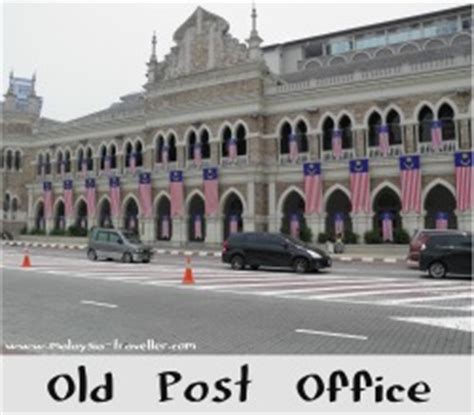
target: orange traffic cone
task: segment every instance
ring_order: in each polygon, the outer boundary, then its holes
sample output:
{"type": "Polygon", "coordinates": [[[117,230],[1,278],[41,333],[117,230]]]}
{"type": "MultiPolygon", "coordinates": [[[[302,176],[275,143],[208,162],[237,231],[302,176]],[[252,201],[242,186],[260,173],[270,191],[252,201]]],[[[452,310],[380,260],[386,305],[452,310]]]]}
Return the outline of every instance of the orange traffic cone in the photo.
{"type": "Polygon", "coordinates": [[[192,270],[191,265],[191,261],[190,257],[187,257],[186,260],[186,266],[183,277],[182,284],[194,284],[194,279],[192,270]]]}
{"type": "Polygon", "coordinates": [[[31,263],[29,255],[28,249],[26,249],[25,248],[23,261],[21,267],[25,267],[26,268],[31,267],[31,263]]]}

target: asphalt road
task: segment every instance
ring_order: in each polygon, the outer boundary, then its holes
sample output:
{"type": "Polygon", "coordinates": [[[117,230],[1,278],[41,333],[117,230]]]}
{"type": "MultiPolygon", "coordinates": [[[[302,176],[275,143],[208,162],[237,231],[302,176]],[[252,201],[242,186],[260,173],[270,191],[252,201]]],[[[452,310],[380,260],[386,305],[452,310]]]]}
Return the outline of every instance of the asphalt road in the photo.
{"type": "Polygon", "coordinates": [[[286,271],[267,270],[235,272],[217,258],[193,258],[194,286],[181,285],[184,263],[183,257],[159,255],[149,264],[125,264],[110,262],[89,262],[83,252],[39,249],[31,251],[32,269],[19,268],[23,254],[19,248],[3,249],[3,353],[101,353],[260,354],[467,354],[472,352],[472,279],[431,280],[402,265],[335,262],[331,271],[300,276],[286,271]]]}

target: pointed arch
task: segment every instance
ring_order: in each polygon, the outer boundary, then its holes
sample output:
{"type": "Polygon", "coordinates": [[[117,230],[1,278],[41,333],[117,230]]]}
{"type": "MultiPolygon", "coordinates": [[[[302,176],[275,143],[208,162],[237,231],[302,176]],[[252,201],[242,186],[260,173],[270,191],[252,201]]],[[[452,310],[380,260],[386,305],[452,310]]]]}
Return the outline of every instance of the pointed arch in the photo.
{"type": "Polygon", "coordinates": [[[421,50],[419,45],[413,42],[403,43],[399,48],[398,51],[399,54],[405,53],[409,53],[418,52],[421,50]]]}
{"type": "Polygon", "coordinates": [[[327,202],[333,193],[338,190],[342,191],[348,198],[350,200],[351,200],[351,196],[350,192],[348,188],[340,184],[334,184],[324,193],[323,200],[323,210],[326,211],[327,209],[327,202]]]}
{"type": "Polygon", "coordinates": [[[413,111],[413,118],[414,120],[418,120],[418,117],[421,110],[425,107],[429,108],[433,113],[434,114],[435,113],[435,109],[434,105],[430,102],[425,100],[421,101],[415,106],[415,107],[413,111]]]}
{"type": "Polygon", "coordinates": [[[137,197],[132,193],[127,193],[127,194],[124,198],[121,205],[121,214],[123,218],[125,215],[125,211],[129,202],[133,200],[136,204],[138,209],[138,215],[136,216],[140,217],[141,216],[141,212],[140,203],[137,197]]]}
{"type": "Polygon", "coordinates": [[[171,197],[169,193],[165,190],[161,190],[155,197],[153,201],[153,212],[156,212],[157,209],[159,204],[160,203],[162,198],[167,198],[165,199],[171,200],[171,197]]]}
{"type": "Polygon", "coordinates": [[[428,184],[428,185],[423,188],[421,197],[422,199],[422,206],[426,205],[425,204],[426,198],[432,189],[438,185],[440,185],[444,187],[450,191],[454,198],[456,197],[456,190],[454,186],[452,184],[445,180],[441,178],[437,178],[433,180],[428,184]]]}
{"type": "Polygon", "coordinates": [[[383,114],[382,117],[385,122],[388,115],[391,111],[394,111],[398,113],[400,117],[400,123],[403,124],[405,123],[405,114],[403,109],[398,105],[394,103],[390,103],[385,109],[382,114],[383,114]]]}
{"type": "Polygon", "coordinates": [[[195,196],[199,196],[204,201],[205,201],[205,197],[203,192],[199,189],[194,189],[186,196],[185,201],[185,205],[184,203],[186,213],[189,214],[189,207],[190,203],[195,196]]]}
{"type": "Polygon", "coordinates": [[[379,115],[382,120],[386,117],[384,117],[384,112],[377,106],[371,106],[365,113],[363,121],[363,125],[366,126],[368,126],[369,120],[370,117],[375,113],[379,115]]]}
{"type": "Polygon", "coordinates": [[[451,46],[461,44],[467,44],[472,43],[472,39],[471,36],[465,33],[461,33],[454,35],[451,39],[450,44],[451,46]]]}
{"type": "Polygon", "coordinates": [[[451,98],[447,97],[444,97],[439,100],[438,101],[434,106],[433,112],[437,115],[441,107],[446,104],[450,106],[452,109],[454,113],[454,117],[456,118],[459,114],[460,112],[458,106],[451,98]]]}
{"type": "Polygon", "coordinates": [[[153,146],[156,147],[157,143],[157,141],[160,136],[164,138],[162,139],[165,139],[166,135],[165,131],[161,129],[158,129],[154,134],[152,140],[153,146]]]}
{"type": "Polygon", "coordinates": [[[77,214],[77,210],[81,202],[82,203],[86,203],[87,206],[87,202],[84,196],[82,195],[75,200],[74,205],[74,210],[75,214],[77,214]]]}
{"type": "Polygon", "coordinates": [[[373,206],[374,202],[374,201],[377,196],[384,188],[388,188],[392,190],[399,198],[401,201],[401,192],[399,188],[388,180],[385,180],[378,185],[372,190],[370,198],[370,206],[373,206]]]}
{"type": "Polygon", "coordinates": [[[295,185],[292,185],[286,189],[282,193],[279,198],[277,205],[277,211],[279,214],[283,214],[283,208],[285,201],[290,194],[294,192],[298,194],[303,200],[305,203],[306,201],[305,195],[301,188],[295,185]]]}
{"type": "Polygon", "coordinates": [[[225,131],[227,127],[230,131],[232,136],[233,128],[232,124],[228,121],[224,121],[219,128],[217,136],[218,136],[219,140],[223,140],[224,131],[225,131]]]}
{"type": "Polygon", "coordinates": [[[245,129],[245,134],[247,137],[250,133],[250,129],[247,123],[247,122],[242,119],[238,118],[234,123],[233,130],[233,134],[235,135],[237,134],[237,130],[240,125],[245,129]]]}
{"type": "Polygon", "coordinates": [[[245,197],[242,194],[239,190],[234,187],[231,187],[225,191],[221,196],[220,198],[219,209],[219,214],[222,215],[224,206],[228,198],[233,194],[239,198],[242,204],[243,208],[243,214],[245,215],[247,211],[247,206],[245,197]]]}
{"type": "Polygon", "coordinates": [[[281,118],[277,124],[275,133],[279,138],[282,129],[285,124],[291,125],[290,126],[293,131],[293,121],[287,116],[285,116],[281,118]]]}

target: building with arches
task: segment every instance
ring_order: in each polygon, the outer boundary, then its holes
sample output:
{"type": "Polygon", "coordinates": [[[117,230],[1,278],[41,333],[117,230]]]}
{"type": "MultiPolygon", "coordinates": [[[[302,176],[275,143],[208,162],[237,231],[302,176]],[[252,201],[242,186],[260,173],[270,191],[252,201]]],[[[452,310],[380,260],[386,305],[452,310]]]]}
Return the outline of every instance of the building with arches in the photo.
{"type": "Polygon", "coordinates": [[[3,186],[1,219],[3,228],[13,233],[36,230],[59,231],[73,225],[86,229],[96,225],[122,227],[137,231],[145,241],[174,245],[190,244],[218,245],[232,232],[261,230],[276,231],[289,227],[294,219],[312,229],[314,237],[323,232],[334,236],[338,227],[362,236],[367,231],[380,228],[381,213],[391,213],[395,229],[413,230],[435,226],[438,212],[447,213],[449,228],[470,229],[472,208],[460,210],[457,198],[454,153],[472,151],[472,129],[471,56],[472,36],[471,5],[426,14],[263,47],[257,27],[257,13],[252,13],[252,30],[246,44],[233,37],[227,20],[199,7],[173,34],[175,45],[164,57],[156,56],[157,37],[153,35],[145,85],[139,92],[128,94],[106,109],[64,123],[41,117],[42,99],[36,95],[36,78],[26,79],[12,76],[2,105],[4,139],[0,146],[0,172],[3,186]],[[399,157],[419,154],[421,162],[421,211],[403,212],[399,157]],[[349,173],[349,160],[369,159],[370,212],[353,214],[349,173]],[[302,166],[309,161],[321,163],[321,211],[308,213],[302,166]],[[218,167],[218,211],[206,216],[202,169],[208,167],[218,167]],[[183,210],[173,217],[169,172],[177,170],[183,174],[183,210]],[[151,217],[145,216],[138,185],[139,173],[151,172],[151,217]],[[73,180],[73,207],[69,218],[65,204],[63,181],[73,180]],[[120,177],[119,203],[115,210],[109,184],[110,176],[120,177]],[[42,186],[45,181],[52,183],[52,213],[48,218],[42,186]],[[94,177],[94,198],[87,200],[84,179],[94,177]],[[439,127],[439,143],[433,147],[433,124],[439,127]],[[386,132],[386,146],[382,149],[380,131],[386,132]],[[334,151],[335,138],[340,139],[340,150],[334,151]]]}

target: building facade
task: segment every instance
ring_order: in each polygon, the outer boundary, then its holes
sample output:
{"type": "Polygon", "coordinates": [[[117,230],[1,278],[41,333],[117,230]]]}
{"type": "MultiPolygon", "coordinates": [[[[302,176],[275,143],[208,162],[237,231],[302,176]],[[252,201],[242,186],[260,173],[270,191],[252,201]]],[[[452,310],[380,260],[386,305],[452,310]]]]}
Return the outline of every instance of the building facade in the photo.
{"type": "Polygon", "coordinates": [[[146,82],[141,92],[128,95],[106,109],[68,122],[58,122],[40,117],[41,99],[35,93],[35,79],[12,78],[2,106],[3,141],[1,151],[2,199],[2,228],[14,233],[24,230],[52,233],[73,227],[86,229],[96,225],[134,228],[144,240],[176,245],[191,242],[210,245],[221,243],[230,232],[261,230],[275,231],[291,229],[294,221],[311,229],[315,239],[319,234],[354,233],[361,239],[366,231],[382,231],[382,220],[388,213],[394,230],[404,229],[411,234],[415,229],[437,227],[441,216],[449,228],[471,229],[472,202],[459,206],[455,169],[455,153],[472,154],[471,89],[472,56],[471,5],[410,18],[264,47],[258,32],[256,11],[252,11],[252,30],[245,44],[231,36],[227,21],[199,7],[174,33],[175,46],[160,60],[156,55],[156,39],[154,35],[146,82]],[[418,157],[421,177],[418,209],[405,210],[400,157],[418,157]],[[368,209],[356,212],[349,165],[351,160],[368,160],[368,209]],[[316,209],[308,209],[308,192],[304,184],[304,167],[307,162],[318,163],[321,198],[316,209]],[[217,168],[217,207],[209,212],[210,201],[204,190],[203,169],[217,168]],[[182,174],[183,208],[175,213],[176,197],[171,195],[170,171],[182,174]],[[139,182],[143,172],[150,173],[150,194],[144,194],[139,182]],[[112,190],[110,177],[118,177],[112,190]]]}

